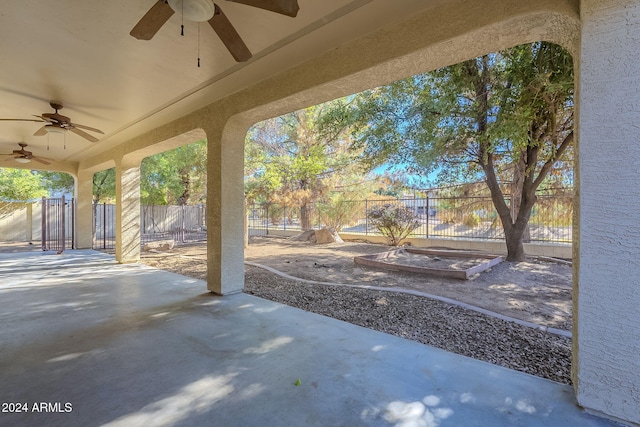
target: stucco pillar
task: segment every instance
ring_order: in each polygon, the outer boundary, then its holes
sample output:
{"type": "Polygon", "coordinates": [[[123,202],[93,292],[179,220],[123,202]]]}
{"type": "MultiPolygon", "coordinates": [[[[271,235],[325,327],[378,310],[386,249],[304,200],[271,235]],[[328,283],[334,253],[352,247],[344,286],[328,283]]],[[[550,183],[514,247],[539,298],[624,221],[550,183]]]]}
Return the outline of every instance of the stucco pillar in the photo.
{"type": "Polygon", "coordinates": [[[244,146],[245,128],[232,129],[229,125],[225,131],[224,144],[222,130],[206,129],[208,145],[207,188],[207,287],[211,292],[221,295],[231,294],[242,291],[244,286],[244,194],[243,190],[244,146]]]}
{"type": "Polygon", "coordinates": [[[640,120],[640,3],[635,0],[582,0],[581,5],[582,34],[578,70],[578,111],[577,212],[574,225],[574,280],[576,288],[574,303],[574,380],[578,402],[588,410],[629,422],[640,423],[640,120]]]}
{"type": "Polygon", "coordinates": [[[76,244],[78,249],[92,249],[93,237],[92,221],[93,213],[92,208],[93,172],[85,172],[78,173],[76,180],[76,244]]]}
{"type": "Polygon", "coordinates": [[[116,166],[116,260],[121,263],[137,262],[140,258],[140,161],[132,162],[121,161],[116,166]]]}

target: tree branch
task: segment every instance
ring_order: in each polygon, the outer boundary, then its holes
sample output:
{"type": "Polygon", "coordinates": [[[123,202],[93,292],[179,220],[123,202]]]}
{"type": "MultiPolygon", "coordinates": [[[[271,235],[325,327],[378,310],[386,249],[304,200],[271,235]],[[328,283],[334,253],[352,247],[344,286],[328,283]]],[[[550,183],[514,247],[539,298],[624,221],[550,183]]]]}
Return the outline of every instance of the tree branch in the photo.
{"type": "Polygon", "coordinates": [[[555,155],[550,157],[542,167],[537,177],[533,183],[534,189],[535,191],[543,181],[545,179],[556,160],[562,156],[568,147],[573,141],[574,137],[574,133],[572,130],[565,138],[560,145],[556,151],[555,155]]]}

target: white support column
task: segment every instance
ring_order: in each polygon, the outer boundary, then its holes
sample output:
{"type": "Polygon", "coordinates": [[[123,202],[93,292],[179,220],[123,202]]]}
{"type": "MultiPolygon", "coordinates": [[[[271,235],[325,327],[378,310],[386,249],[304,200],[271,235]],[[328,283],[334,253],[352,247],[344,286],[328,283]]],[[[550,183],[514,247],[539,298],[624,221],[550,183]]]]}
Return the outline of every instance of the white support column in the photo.
{"type": "Polygon", "coordinates": [[[78,173],[76,180],[76,244],[78,249],[91,249],[93,245],[93,212],[92,208],[93,172],[85,172],[78,173]]]}
{"type": "Polygon", "coordinates": [[[121,161],[116,166],[116,260],[121,263],[129,263],[139,261],[140,257],[140,162],[127,162],[121,161]]]}
{"type": "Polygon", "coordinates": [[[590,411],[629,422],[640,423],[640,3],[636,0],[582,0],[580,9],[582,22],[581,49],[578,67],[578,120],[579,128],[576,188],[577,212],[574,228],[574,283],[574,379],[578,403],[590,411]]]}
{"type": "Polygon", "coordinates": [[[214,129],[207,129],[208,151],[207,186],[207,233],[208,265],[207,286],[210,291],[220,295],[224,295],[241,292],[244,286],[244,193],[243,189],[244,143],[246,128],[227,130],[224,144],[222,132],[214,129]]]}

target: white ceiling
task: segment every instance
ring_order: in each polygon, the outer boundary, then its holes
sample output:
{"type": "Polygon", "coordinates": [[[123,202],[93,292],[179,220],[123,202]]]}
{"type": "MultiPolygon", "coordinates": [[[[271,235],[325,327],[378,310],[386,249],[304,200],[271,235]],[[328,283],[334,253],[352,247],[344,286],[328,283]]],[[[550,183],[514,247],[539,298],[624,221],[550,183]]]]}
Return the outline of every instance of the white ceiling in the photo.
{"type": "MultiPolygon", "coordinates": [[[[49,105],[50,100],[60,101],[65,107],[60,113],[71,118],[72,122],[101,129],[106,135],[92,134],[101,140],[94,144],[70,132],[63,135],[33,136],[43,123],[0,121],[0,153],[10,153],[21,142],[27,142],[32,153],[61,161],[79,161],[120,144],[133,137],[306,60],[348,41],[434,5],[434,0],[299,0],[300,10],[297,17],[293,18],[224,0],[217,2],[255,56],[247,63],[236,63],[207,23],[200,24],[200,48],[201,68],[197,67],[198,27],[196,23],[185,21],[185,37],[180,36],[181,15],[176,12],[150,41],[137,40],[129,35],[130,30],[157,0],[59,0],[52,2],[37,0],[3,2],[0,12],[0,118],[27,118],[53,111],[49,105]]],[[[0,166],[12,167],[14,162],[3,160],[0,166]]]]}

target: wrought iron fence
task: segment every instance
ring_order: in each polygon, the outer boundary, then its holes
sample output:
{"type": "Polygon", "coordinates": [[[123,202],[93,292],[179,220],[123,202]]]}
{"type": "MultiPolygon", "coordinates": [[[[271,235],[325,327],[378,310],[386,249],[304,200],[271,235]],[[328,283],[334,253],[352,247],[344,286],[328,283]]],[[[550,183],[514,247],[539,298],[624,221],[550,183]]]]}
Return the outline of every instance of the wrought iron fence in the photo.
{"type": "Polygon", "coordinates": [[[252,204],[247,209],[248,232],[250,236],[268,235],[270,230],[291,230],[318,229],[327,224],[323,220],[317,204],[311,204],[303,208],[276,204],[252,204]]]}
{"type": "Polygon", "coordinates": [[[141,206],[141,244],[153,241],[170,239],[174,240],[176,244],[183,244],[198,241],[206,240],[206,210],[204,205],[189,206],[183,205],[176,206],[164,205],[159,206],[158,205],[141,206]]]}
{"type": "MultiPolygon", "coordinates": [[[[347,233],[367,235],[380,235],[378,231],[370,222],[367,214],[370,210],[387,204],[406,208],[413,212],[420,224],[409,237],[426,238],[487,240],[504,240],[502,225],[490,197],[473,196],[469,197],[431,197],[385,198],[350,201],[346,200],[329,203],[318,202],[302,207],[288,206],[271,203],[265,204],[252,204],[247,207],[248,236],[268,235],[277,231],[301,231],[305,229],[316,229],[328,226],[347,233]]],[[[141,243],[171,239],[177,244],[206,240],[206,206],[141,206],[141,243]]],[[[565,194],[539,194],[531,215],[525,241],[530,242],[571,243],[572,235],[573,195],[565,194]]],[[[110,251],[115,250],[115,204],[94,205],[94,249],[110,251]]]]}
{"type": "MultiPolygon", "coordinates": [[[[370,222],[367,213],[372,209],[386,205],[405,207],[414,213],[420,225],[409,237],[427,238],[490,240],[504,240],[504,233],[501,222],[490,197],[480,196],[471,197],[424,197],[373,199],[357,201],[342,201],[332,204],[319,202],[304,207],[305,215],[301,215],[300,208],[275,204],[254,204],[248,207],[248,220],[249,236],[268,235],[270,231],[314,229],[329,226],[343,232],[367,235],[380,235],[370,222]]],[[[530,242],[571,243],[572,233],[573,196],[564,194],[562,195],[539,195],[531,215],[527,232],[524,240],[530,242]]]]}
{"type": "MultiPolygon", "coordinates": [[[[206,210],[204,206],[141,206],[140,218],[141,222],[141,245],[154,241],[171,239],[177,244],[182,244],[206,240],[206,210]]],[[[103,203],[93,205],[93,248],[105,251],[115,251],[116,205],[103,203]]]]}
{"type": "Polygon", "coordinates": [[[93,204],[92,208],[93,216],[92,226],[93,234],[93,249],[110,252],[115,251],[115,223],[116,205],[103,203],[101,204],[93,204]]]}
{"type": "Polygon", "coordinates": [[[73,198],[65,200],[64,195],[60,198],[47,198],[43,197],[41,203],[41,246],[44,251],[48,250],[63,251],[66,249],[74,249],[75,233],[75,203],[73,198]]]}

